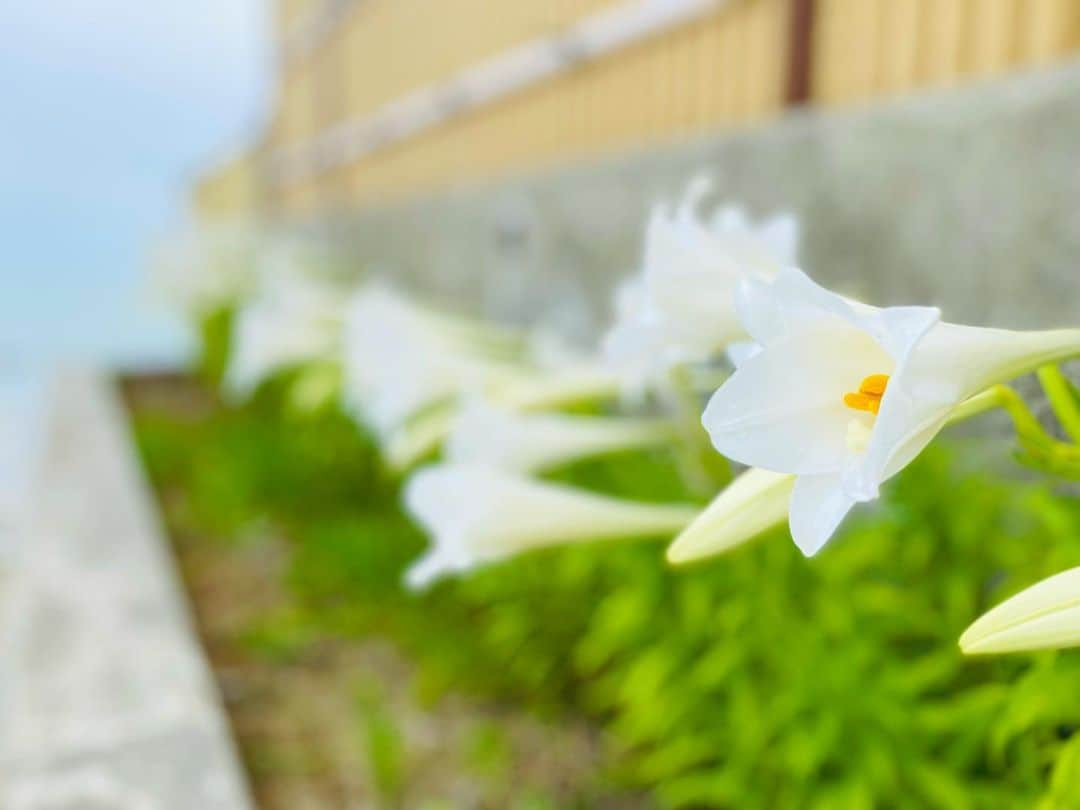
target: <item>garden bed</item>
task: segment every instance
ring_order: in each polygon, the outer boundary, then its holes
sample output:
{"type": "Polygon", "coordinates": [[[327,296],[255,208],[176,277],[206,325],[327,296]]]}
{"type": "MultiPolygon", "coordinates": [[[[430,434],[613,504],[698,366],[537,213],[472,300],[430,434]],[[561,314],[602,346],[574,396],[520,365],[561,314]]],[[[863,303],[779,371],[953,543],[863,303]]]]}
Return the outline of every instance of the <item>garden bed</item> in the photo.
{"type": "MultiPolygon", "coordinates": [[[[214,533],[192,516],[192,496],[182,476],[153,476],[159,503],[193,607],[200,635],[215,673],[258,805],[269,810],[361,807],[454,808],[645,807],[645,801],[601,783],[602,750],[596,730],[586,722],[523,710],[505,701],[487,701],[441,689],[438,695],[426,695],[415,666],[385,634],[361,633],[348,637],[327,630],[304,615],[306,608],[288,583],[292,547],[280,528],[256,513],[214,533]]],[[[123,388],[136,425],[154,423],[157,438],[183,446],[221,407],[210,393],[186,376],[129,379],[123,388]]],[[[188,446],[193,466],[208,460],[206,447],[188,446]]]]}
{"type": "MultiPolygon", "coordinates": [[[[189,379],[177,378],[128,385],[136,434],[163,508],[256,792],[265,807],[399,806],[404,807],[1020,807],[1065,808],[1080,782],[1080,705],[1075,688],[1080,659],[1067,653],[966,660],[955,646],[962,629],[1002,596],[1080,560],[1080,503],[1045,483],[1001,479],[1006,444],[944,438],[888,486],[879,506],[858,511],[824,553],[808,563],[783,529],[713,561],[683,570],[665,567],[660,543],[590,544],[529,554],[415,594],[401,588],[401,573],[424,549],[425,539],[399,510],[400,482],[387,476],[369,439],[335,406],[296,412],[274,382],[242,406],[228,407],[189,379]]],[[[688,497],[662,458],[651,455],[604,459],[557,474],[590,489],[670,501],[688,497]]]]}

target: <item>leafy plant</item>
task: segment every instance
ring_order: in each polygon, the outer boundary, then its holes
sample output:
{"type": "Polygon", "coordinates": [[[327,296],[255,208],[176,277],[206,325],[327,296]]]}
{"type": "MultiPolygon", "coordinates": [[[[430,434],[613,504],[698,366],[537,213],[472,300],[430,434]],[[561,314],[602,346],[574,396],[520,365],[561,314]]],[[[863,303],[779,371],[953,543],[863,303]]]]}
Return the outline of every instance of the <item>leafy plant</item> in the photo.
{"type": "MultiPolygon", "coordinates": [[[[382,471],[373,445],[345,416],[331,409],[309,417],[287,415],[272,385],[247,406],[217,409],[197,420],[155,412],[137,413],[137,436],[159,490],[175,495],[168,517],[185,528],[254,543],[267,521],[289,537],[292,551],[288,581],[300,606],[288,634],[388,635],[420,664],[427,696],[455,688],[528,705],[540,712],[586,714],[602,727],[610,748],[611,778],[649,790],[662,807],[950,808],[1073,807],[1080,771],[1075,729],[1080,728],[1080,656],[1068,653],[965,660],[955,641],[970,620],[1007,594],[1080,561],[1080,503],[1043,483],[1003,479],[984,449],[956,440],[941,440],[890,485],[877,507],[854,514],[842,534],[819,557],[807,562],[782,531],[689,570],[668,570],[656,542],[597,544],[535,552],[414,596],[400,589],[401,572],[423,548],[423,538],[399,511],[397,484],[382,471]]],[[[675,459],[640,452],[577,465],[557,477],[594,489],[663,500],[692,497],[681,486],[675,459]]]]}
{"type": "Polygon", "coordinates": [[[356,708],[361,741],[367,754],[368,764],[373,784],[383,806],[390,807],[399,807],[404,784],[404,746],[401,735],[392,713],[386,706],[380,685],[376,682],[367,681],[357,686],[356,695],[356,708]]]}

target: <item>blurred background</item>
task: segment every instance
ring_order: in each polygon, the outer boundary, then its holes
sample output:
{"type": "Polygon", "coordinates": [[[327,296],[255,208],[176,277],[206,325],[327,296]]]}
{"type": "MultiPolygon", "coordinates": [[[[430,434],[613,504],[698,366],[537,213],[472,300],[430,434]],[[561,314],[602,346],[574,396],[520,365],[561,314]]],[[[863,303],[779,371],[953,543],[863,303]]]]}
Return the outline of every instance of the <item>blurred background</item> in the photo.
{"type": "Polygon", "coordinates": [[[22,482],[29,435],[25,427],[42,408],[34,396],[43,374],[57,362],[144,366],[182,362],[189,341],[178,323],[147,294],[146,269],[152,245],[188,216],[190,185],[212,156],[231,145],[251,142],[265,116],[273,78],[270,32],[271,10],[261,1],[169,3],[153,9],[129,0],[58,1],[32,4],[5,4],[0,13],[5,42],[0,52],[0,80],[5,96],[4,124],[0,129],[0,233],[4,244],[0,273],[0,513],[8,508],[22,482]]]}
{"type": "Polygon", "coordinates": [[[1062,60],[1076,49],[1076,5],[1065,0],[963,2],[859,2],[855,0],[754,0],[725,3],[691,0],[644,3],[574,0],[519,2],[498,7],[480,0],[455,0],[435,6],[421,2],[386,4],[294,0],[275,4],[272,33],[277,63],[272,109],[261,137],[200,176],[195,205],[203,217],[231,216],[252,211],[281,216],[298,216],[381,203],[458,184],[610,154],[645,144],[772,119],[795,105],[841,106],[954,84],[1062,60]]]}
{"type": "MultiPolygon", "coordinates": [[[[79,458],[79,419],[47,419],[75,388],[48,388],[55,369],[81,365],[124,376],[129,417],[260,807],[1017,807],[1067,808],[1080,779],[1075,662],[1067,656],[973,665],[956,656],[954,637],[995,595],[1080,561],[1076,499],[1047,484],[997,479],[1012,450],[1004,441],[932,452],[881,509],[852,524],[849,542],[812,570],[785,544],[768,543],[687,575],[662,570],[655,549],[576,550],[511,563],[416,600],[399,589],[401,572],[425,541],[396,508],[399,481],[386,480],[373,442],[337,410],[298,420],[287,405],[287,374],[242,406],[217,397],[226,336],[179,320],[148,277],[160,247],[184,233],[256,233],[384,275],[452,310],[550,330],[586,345],[610,318],[611,290],[638,265],[648,208],[706,172],[718,199],[744,203],[755,216],[790,209],[803,225],[802,262],[817,280],[879,303],[934,303],[951,319],[1026,329],[1076,324],[1080,304],[1080,4],[1075,0],[180,0],[48,0],[0,5],[0,89],[0,545],[13,580],[21,512],[47,502],[34,478],[45,445],[79,458]],[[963,508],[941,508],[947,490],[963,508]]],[[[566,472],[567,482],[651,498],[686,496],[669,464],[637,457],[566,472]]],[[[82,493],[75,476],[56,491],[82,493]]]]}
{"type": "Polygon", "coordinates": [[[0,72],[8,92],[0,204],[5,242],[0,342],[5,350],[5,377],[65,354],[145,363],[178,356],[181,335],[144,306],[140,276],[151,244],[190,217],[204,222],[256,218],[282,222],[329,221],[349,212],[447,188],[611,156],[637,147],[766,122],[794,106],[840,107],[1062,62],[1077,48],[1076,6],[1069,0],[962,0],[883,2],[774,0],[631,2],[568,0],[491,5],[479,0],[389,3],[306,0],[171,4],[151,12],[121,0],[5,7],[1,22],[8,39],[0,72]]]}

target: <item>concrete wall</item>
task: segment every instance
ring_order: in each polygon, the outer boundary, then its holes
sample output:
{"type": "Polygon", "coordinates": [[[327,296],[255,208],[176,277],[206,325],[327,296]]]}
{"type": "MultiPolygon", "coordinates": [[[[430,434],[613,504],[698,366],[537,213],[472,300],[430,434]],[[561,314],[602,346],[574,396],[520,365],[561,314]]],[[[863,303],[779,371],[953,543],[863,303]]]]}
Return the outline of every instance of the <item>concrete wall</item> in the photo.
{"type": "Polygon", "coordinates": [[[1080,323],[1080,61],[1065,67],[839,113],[793,114],[776,124],[582,165],[485,188],[456,191],[420,202],[360,212],[339,224],[362,261],[385,269],[459,307],[513,320],[557,322],[575,334],[590,335],[604,320],[612,287],[637,265],[643,222],[652,201],[675,196],[690,177],[705,170],[715,178],[718,198],[743,202],[759,214],[788,207],[798,213],[804,226],[803,267],[822,282],[877,303],[936,303],[950,320],[1015,327],[1044,327],[1080,323]]]}

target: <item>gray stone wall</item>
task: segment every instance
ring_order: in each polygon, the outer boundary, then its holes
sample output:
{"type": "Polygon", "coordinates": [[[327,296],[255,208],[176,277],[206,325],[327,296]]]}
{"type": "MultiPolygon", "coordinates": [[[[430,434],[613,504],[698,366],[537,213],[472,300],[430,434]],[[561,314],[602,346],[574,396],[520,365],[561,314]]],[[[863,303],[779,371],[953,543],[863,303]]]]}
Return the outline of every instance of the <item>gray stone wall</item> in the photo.
{"type": "Polygon", "coordinates": [[[717,199],[743,202],[758,214],[786,208],[797,212],[803,224],[802,266],[823,283],[876,303],[934,303],[942,307],[948,320],[1022,328],[1080,324],[1080,63],[839,112],[796,113],[761,128],[715,135],[353,215],[344,222],[350,246],[363,262],[399,276],[460,308],[502,318],[551,323],[580,336],[592,335],[605,320],[612,286],[636,266],[645,216],[654,199],[676,196],[690,177],[703,171],[714,176],[717,199]]]}

